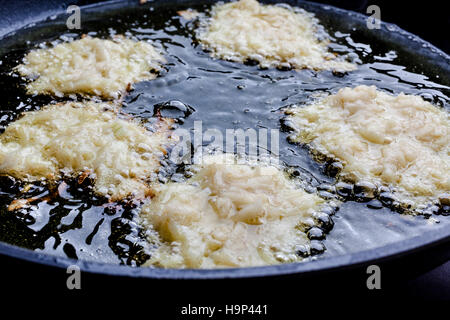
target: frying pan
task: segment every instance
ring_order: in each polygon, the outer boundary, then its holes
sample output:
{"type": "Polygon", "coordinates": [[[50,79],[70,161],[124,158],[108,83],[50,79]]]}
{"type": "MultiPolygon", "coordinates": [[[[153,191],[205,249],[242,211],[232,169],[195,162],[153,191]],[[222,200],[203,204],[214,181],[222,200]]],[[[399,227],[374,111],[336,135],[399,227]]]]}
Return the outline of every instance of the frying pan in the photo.
{"type": "MultiPolygon", "coordinates": [[[[358,275],[358,285],[364,284],[366,266],[374,264],[379,265],[391,279],[409,278],[450,259],[450,224],[447,217],[442,217],[442,223],[417,235],[405,239],[369,249],[329,257],[301,263],[249,268],[216,270],[189,270],[138,268],[93,261],[74,260],[26,249],[0,242],[1,266],[7,272],[19,273],[23,275],[38,270],[40,274],[51,276],[57,274],[60,279],[66,266],[76,264],[93,279],[103,279],[103,284],[108,283],[112,277],[128,281],[159,280],[222,280],[253,279],[301,279],[302,283],[316,283],[320,280],[328,283],[337,277],[343,283],[348,284],[350,275],[358,275]]],[[[406,56],[414,56],[415,62],[420,64],[432,74],[439,76],[439,82],[444,85],[450,85],[450,57],[437,48],[414,35],[402,30],[395,25],[382,22],[381,30],[365,31],[371,36],[389,43],[395,48],[401,48],[406,56]]],[[[0,37],[10,37],[17,30],[56,14],[63,14],[68,4],[84,5],[86,10],[96,8],[95,1],[9,1],[0,5],[0,37]]],[[[326,10],[328,14],[342,16],[348,26],[361,27],[365,25],[366,16],[327,6],[326,10]]],[[[118,7],[136,6],[138,1],[111,1],[109,5],[118,7]]],[[[293,1],[283,1],[292,4],[307,5],[309,9],[323,10],[323,5],[293,1]]],[[[174,2],[188,5],[195,1],[179,0],[174,2]]],[[[211,3],[214,1],[202,1],[202,3],[211,3]]]]}

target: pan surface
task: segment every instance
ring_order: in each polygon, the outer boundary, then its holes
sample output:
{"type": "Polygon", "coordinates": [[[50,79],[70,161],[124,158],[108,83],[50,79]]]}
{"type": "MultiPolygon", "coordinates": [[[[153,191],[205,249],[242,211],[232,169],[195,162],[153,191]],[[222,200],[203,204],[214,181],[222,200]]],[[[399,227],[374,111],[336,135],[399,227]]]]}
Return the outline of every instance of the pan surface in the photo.
{"type": "MultiPolygon", "coordinates": [[[[349,53],[362,62],[356,71],[341,75],[326,71],[262,70],[258,67],[211,59],[196,42],[193,30],[194,25],[180,18],[175,11],[188,8],[204,11],[214,1],[153,1],[140,6],[136,1],[112,1],[82,7],[82,29],[68,31],[66,25],[67,14],[52,15],[45,19],[14,31],[5,29],[0,42],[0,89],[2,98],[0,116],[2,130],[23,111],[35,110],[53,100],[47,97],[25,95],[22,80],[10,74],[10,70],[21,60],[25,53],[45,41],[59,41],[86,33],[106,38],[115,33],[152,41],[159,48],[165,52],[168,62],[162,75],[154,81],[138,83],[125,100],[124,112],[145,119],[152,119],[155,105],[171,100],[178,100],[194,108],[195,112],[185,118],[180,127],[192,130],[195,121],[202,120],[204,129],[268,128],[280,130],[280,160],[288,166],[297,168],[299,175],[315,186],[336,181],[325,173],[324,166],[314,162],[306,149],[289,143],[282,127],[283,108],[292,104],[309,102],[312,94],[328,92],[335,93],[339,88],[361,84],[374,85],[386,92],[416,94],[448,111],[450,87],[450,58],[440,50],[391,24],[382,23],[381,29],[369,30],[366,25],[366,16],[322,5],[307,2],[285,1],[314,13],[333,38],[332,51],[349,53]]],[[[154,278],[182,278],[199,279],[232,278],[314,273],[384,260],[393,259],[437,245],[448,245],[450,241],[450,216],[440,215],[428,217],[399,214],[385,207],[376,210],[361,202],[345,201],[333,218],[334,227],[323,242],[326,248],[325,252],[300,263],[264,267],[220,270],[188,270],[137,268],[149,258],[142,230],[134,221],[139,208],[126,206],[117,211],[107,211],[102,205],[106,202],[70,184],[68,194],[48,202],[41,202],[24,211],[8,212],[6,207],[17,195],[19,186],[4,176],[0,182],[0,253],[40,263],[63,267],[76,263],[85,271],[108,274],[154,278]]],[[[34,195],[46,193],[45,186],[36,185],[30,194],[34,195]]]]}

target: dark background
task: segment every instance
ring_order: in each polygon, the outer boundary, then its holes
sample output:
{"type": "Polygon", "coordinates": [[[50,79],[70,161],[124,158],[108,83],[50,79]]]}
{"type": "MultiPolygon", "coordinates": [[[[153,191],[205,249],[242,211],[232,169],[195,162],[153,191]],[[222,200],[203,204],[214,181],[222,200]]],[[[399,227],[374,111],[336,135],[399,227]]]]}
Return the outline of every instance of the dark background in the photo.
{"type": "Polygon", "coordinates": [[[417,35],[433,44],[447,53],[450,53],[450,48],[449,37],[447,33],[450,29],[450,16],[447,9],[446,9],[448,2],[435,0],[417,1],[391,0],[316,0],[315,2],[326,3],[338,7],[366,14],[366,10],[369,5],[379,5],[381,13],[381,20],[387,22],[394,23],[403,29],[417,35]]]}
{"type": "MultiPolygon", "coordinates": [[[[343,274],[322,279],[316,279],[308,281],[300,280],[294,284],[289,281],[269,282],[263,285],[261,281],[181,282],[151,282],[143,280],[110,278],[105,276],[83,275],[82,289],[79,293],[66,290],[65,281],[67,275],[64,270],[32,265],[23,261],[0,256],[0,287],[14,293],[19,293],[18,298],[27,292],[43,292],[64,292],[70,294],[84,294],[90,291],[106,291],[111,295],[115,295],[123,301],[123,294],[130,300],[135,298],[136,289],[142,289],[149,303],[157,301],[158,305],[174,308],[174,304],[179,305],[186,303],[214,303],[220,300],[229,303],[270,303],[280,313],[281,305],[286,312],[296,310],[301,313],[311,305],[304,306],[306,297],[326,307],[333,301],[347,300],[349,307],[353,307],[356,298],[383,298],[393,300],[408,298],[450,299],[450,262],[423,274],[413,274],[410,279],[390,279],[383,291],[376,293],[368,292],[364,283],[359,281],[366,277],[361,271],[353,272],[353,278],[346,278],[343,274]],[[288,295],[288,304],[279,304],[275,297],[283,299],[288,295]],[[163,300],[156,298],[161,295],[165,296],[163,300]],[[231,293],[225,294],[225,288],[231,293]],[[270,287],[275,284],[275,289],[270,287]]],[[[325,3],[366,14],[367,6],[374,4],[381,8],[381,20],[393,23],[410,32],[418,35],[449,54],[450,48],[447,33],[450,29],[449,16],[444,1],[428,0],[415,4],[411,1],[363,0],[319,0],[315,2],[325,3]]],[[[84,4],[98,2],[93,0],[69,1],[65,0],[57,1],[22,0],[18,1],[0,0],[0,18],[5,19],[0,25],[0,34],[27,23],[27,19],[21,14],[11,9],[18,6],[19,1],[30,13],[29,20],[37,18],[31,13],[43,6],[53,7],[55,13],[64,10],[68,4],[84,4]]],[[[426,255],[404,267],[415,269],[421,260],[427,260],[426,255]]],[[[53,295],[48,299],[56,299],[58,295],[53,295]]]]}

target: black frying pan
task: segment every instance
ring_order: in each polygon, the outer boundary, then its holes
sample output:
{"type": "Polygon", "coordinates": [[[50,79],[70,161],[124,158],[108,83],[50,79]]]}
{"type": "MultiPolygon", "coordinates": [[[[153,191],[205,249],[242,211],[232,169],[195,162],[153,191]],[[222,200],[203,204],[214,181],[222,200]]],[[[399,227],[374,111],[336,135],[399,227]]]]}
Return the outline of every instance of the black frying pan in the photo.
{"type": "MultiPolygon", "coordinates": [[[[1,266],[11,271],[30,273],[30,267],[49,276],[53,274],[62,279],[64,272],[61,268],[77,263],[92,278],[102,279],[103,283],[109,283],[109,276],[125,279],[137,278],[156,279],[224,279],[277,278],[301,278],[304,284],[326,279],[348,279],[351,275],[356,276],[357,286],[365,285],[365,271],[367,266],[373,264],[380,265],[392,279],[399,277],[404,278],[421,272],[448,260],[450,256],[450,217],[439,216],[440,223],[435,225],[432,229],[424,228],[403,237],[399,240],[372,246],[370,249],[359,247],[347,253],[325,256],[314,261],[292,264],[252,268],[217,270],[171,270],[133,267],[96,261],[74,260],[67,257],[38,252],[0,242],[1,266]]],[[[412,63],[421,70],[426,70],[427,76],[442,85],[450,86],[450,57],[432,45],[394,25],[383,23],[381,30],[364,30],[363,34],[384,48],[391,48],[399,52],[404,63],[412,63]]],[[[10,1],[0,7],[0,42],[7,45],[15,40],[13,32],[17,31],[17,36],[26,38],[26,31],[19,30],[24,26],[52,15],[61,13],[66,7],[66,1],[10,1]]],[[[303,7],[315,13],[323,21],[339,21],[339,27],[348,30],[365,28],[366,16],[322,5],[299,2],[303,7]]],[[[120,9],[138,6],[137,1],[113,1],[106,8],[120,9]]],[[[168,6],[173,3],[190,5],[192,3],[209,3],[213,1],[185,1],[166,1],[163,6],[168,6]]],[[[99,9],[93,4],[82,9],[88,12],[95,12],[99,9]]],[[[393,219],[400,224],[400,215],[394,213],[385,219],[393,219]]],[[[341,210],[357,211],[351,203],[345,205],[341,210]]],[[[155,6],[157,11],[162,1],[153,1],[155,6]]],[[[361,227],[366,223],[359,218],[359,222],[354,222],[361,227]]],[[[335,228],[331,233],[340,231],[336,220],[335,228]]],[[[298,1],[284,1],[293,4],[298,1]]],[[[408,233],[410,229],[406,229],[401,232],[408,233]]],[[[384,238],[381,233],[378,239],[384,238]]],[[[52,21],[46,21],[50,26],[52,21]]],[[[372,241],[377,242],[376,236],[372,241]]]]}

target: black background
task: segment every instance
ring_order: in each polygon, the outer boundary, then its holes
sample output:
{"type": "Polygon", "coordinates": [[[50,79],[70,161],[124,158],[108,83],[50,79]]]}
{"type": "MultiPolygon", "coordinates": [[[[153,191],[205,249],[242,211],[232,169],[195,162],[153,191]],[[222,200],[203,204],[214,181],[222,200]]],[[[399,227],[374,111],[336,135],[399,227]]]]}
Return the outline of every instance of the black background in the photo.
{"type": "Polygon", "coordinates": [[[381,20],[387,22],[394,23],[403,29],[417,35],[433,44],[447,53],[450,53],[449,33],[450,29],[450,16],[447,9],[449,3],[445,1],[432,0],[422,1],[376,0],[318,0],[313,2],[326,3],[338,7],[366,14],[367,7],[370,5],[379,5],[381,13],[381,20]]]}

